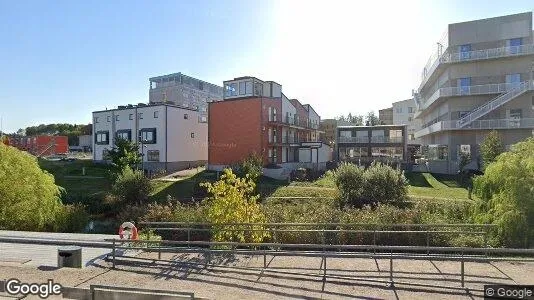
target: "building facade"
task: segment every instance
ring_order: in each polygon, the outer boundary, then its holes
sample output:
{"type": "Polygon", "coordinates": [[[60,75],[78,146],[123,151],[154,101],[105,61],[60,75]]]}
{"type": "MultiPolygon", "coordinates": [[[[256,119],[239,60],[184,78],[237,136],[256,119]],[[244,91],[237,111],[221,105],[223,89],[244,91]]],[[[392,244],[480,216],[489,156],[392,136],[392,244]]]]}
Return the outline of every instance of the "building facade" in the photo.
{"type": "Polygon", "coordinates": [[[443,38],[438,44],[437,50],[423,70],[420,86],[413,94],[416,108],[415,118],[420,120],[422,128],[414,133],[415,138],[421,140],[424,157],[428,160],[430,171],[441,173],[455,173],[458,169],[458,164],[461,153],[469,154],[475,160],[479,155],[479,145],[491,130],[497,130],[507,146],[532,136],[534,127],[534,101],[532,76],[534,56],[534,47],[532,25],[532,12],[460,23],[450,24],[443,38]]]}
{"type": "Polygon", "coordinates": [[[391,107],[389,108],[379,110],[379,120],[380,124],[385,125],[393,125],[393,108],[391,107]]]}
{"type": "Polygon", "coordinates": [[[69,151],[68,140],[68,136],[40,135],[37,136],[9,136],[7,139],[7,144],[16,148],[23,151],[26,151],[38,157],[43,157],[55,155],[60,154],[67,154],[69,151]]]}
{"type": "Polygon", "coordinates": [[[222,99],[222,87],[210,83],[179,73],[164,75],[150,78],[149,99],[149,103],[168,103],[187,108],[197,109],[202,115],[207,115],[207,103],[214,101],[218,101],[222,99]]]}
{"type": "Polygon", "coordinates": [[[261,156],[265,165],[272,164],[280,166],[285,170],[293,170],[297,165],[308,164],[312,166],[322,168],[330,158],[331,152],[330,148],[319,141],[319,131],[320,117],[311,105],[303,105],[296,99],[289,99],[282,92],[282,85],[272,81],[263,81],[253,77],[242,77],[224,82],[224,100],[219,102],[213,102],[209,104],[209,144],[208,169],[219,170],[240,162],[248,156],[255,153],[261,156]]]}
{"type": "Polygon", "coordinates": [[[407,125],[378,125],[374,126],[338,126],[337,131],[337,139],[336,150],[339,161],[344,161],[351,162],[363,165],[367,165],[374,161],[378,161],[390,163],[403,163],[407,162],[408,154],[407,129],[407,125]]]}
{"type": "Polygon", "coordinates": [[[139,151],[142,156],[142,168],[151,171],[163,171],[170,172],[205,164],[207,160],[207,140],[208,132],[207,118],[199,110],[166,103],[151,103],[134,105],[120,106],[116,109],[93,112],[93,161],[98,162],[108,162],[107,153],[115,145],[115,141],[119,138],[126,139],[139,145],[139,151]]]}
{"type": "Polygon", "coordinates": [[[405,100],[400,101],[392,103],[393,121],[392,125],[407,125],[408,143],[417,144],[421,142],[415,138],[415,132],[421,128],[421,123],[419,119],[415,119],[414,116],[416,111],[416,107],[413,98],[405,100]]]}

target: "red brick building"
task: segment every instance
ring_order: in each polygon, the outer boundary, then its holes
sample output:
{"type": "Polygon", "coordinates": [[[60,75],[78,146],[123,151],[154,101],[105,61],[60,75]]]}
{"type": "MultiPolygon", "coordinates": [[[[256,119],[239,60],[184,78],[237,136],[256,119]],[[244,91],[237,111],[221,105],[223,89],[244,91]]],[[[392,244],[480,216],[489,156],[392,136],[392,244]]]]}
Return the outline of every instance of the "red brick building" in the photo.
{"type": "Polygon", "coordinates": [[[240,162],[252,153],[257,153],[263,157],[264,164],[274,163],[280,165],[287,165],[293,163],[327,161],[320,149],[325,145],[317,141],[320,118],[310,105],[302,105],[297,99],[288,99],[282,92],[280,84],[272,81],[262,81],[253,77],[242,77],[224,82],[224,100],[210,103],[208,121],[209,125],[208,136],[209,147],[208,154],[208,168],[213,169],[219,169],[240,162]]]}
{"type": "Polygon", "coordinates": [[[63,154],[68,153],[68,136],[54,136],[43,135],[39,136],[35,136],[27,137],[23,136],[17,137],[8,137],[8,144],[21,150],[26,151],[36,156],[47,156],[59,154],[63,154]]]}

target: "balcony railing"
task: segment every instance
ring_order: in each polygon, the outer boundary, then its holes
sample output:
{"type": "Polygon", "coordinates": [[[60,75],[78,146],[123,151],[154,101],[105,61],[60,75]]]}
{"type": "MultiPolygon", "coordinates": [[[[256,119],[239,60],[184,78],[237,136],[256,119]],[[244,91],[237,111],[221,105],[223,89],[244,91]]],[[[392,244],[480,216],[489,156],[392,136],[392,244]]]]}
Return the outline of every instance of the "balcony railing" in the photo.
{"type": "Polygon", "coordinates": [[[497,84],[493,84],[479,85],[469,86],[449,87],[441,88],[437,90],[419,107],[423,110],[426,109],[440,98],[445,97],[465,96],[476,95],[497,94],[504,93],[509,91],[513,88],[518,86],[520,83],[501,83],[497,84]]]}
{"type": "Polygon", "coordinates": [[[476,120],[471,123],[467,126],[461,127],[458,120],[454,120],[440,121],[431,125],[420,130],[415,133],[415,137],[418,138],[422,136],[437,132],[449,130],[467,130],[490,129],[507,129],[534,128],[534,118],[518,118],[516,119],[513,118],[509,119],[498,119],[476,120]]]}
{"type": "Polygon", "coordinates": [[[369,137],[351,137],[342,136],[338,137],[338,143],[369,143],[369,137]]]}
{"type": "Polygon", "coordinates": [[[375,137],[371,137],[371,143],[402,143],[403,141],[403,137],[397,137],[379,136],[373,136],[375,137]]]}
{"type": "Polygon", "coordinates": [[[372,137],[338,137],[338,143],[402,143],[403,141],[403,137],[397,137],[379,136],[376,136],[372,137]]]}
{"type": "Polygon", "coordinates": [[[498,58],[509,57],[513,56],[534,54],[534,44],[525,45],[504,47],[470,51],[466,52],[450,52],[446,51],[440,56],[428,67],[427,67],[421,82],[419,90],[422,90],[428,80],[441,64],[452,63],[498,58]]]}

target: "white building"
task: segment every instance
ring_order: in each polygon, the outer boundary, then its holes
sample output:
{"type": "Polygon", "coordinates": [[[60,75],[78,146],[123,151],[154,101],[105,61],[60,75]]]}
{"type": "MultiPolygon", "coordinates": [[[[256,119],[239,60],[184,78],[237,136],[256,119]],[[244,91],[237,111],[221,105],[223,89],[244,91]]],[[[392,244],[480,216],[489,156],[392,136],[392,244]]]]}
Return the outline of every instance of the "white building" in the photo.
{"type": "Polygon", "coordinates": [[[93,161],[98,162],[106,162],[106,152],[113,147],[117,138],[124,138],[139,144],[139,150],[143,157],[143,168],[152,171],[165,171],[170,172],[206,164],[208,152],[207,142],[208,138],[208,129],[207,118],[198,110],[183,107],[167,103],[157,103],[143,104],[120,106],[116,109],[93,112],[93,161]]]}
{"type": "Polygon", "coordinates": [[[413,117],[416,111],[415,103],[413,99],[408,99],[406,100],[400,101],[392,103],[393,119],[393,125],[407,125],[408,143],[413,144],[420,144],[420,141],[415,138],[415,132],[421,128],[421,121],[413,117]]]}

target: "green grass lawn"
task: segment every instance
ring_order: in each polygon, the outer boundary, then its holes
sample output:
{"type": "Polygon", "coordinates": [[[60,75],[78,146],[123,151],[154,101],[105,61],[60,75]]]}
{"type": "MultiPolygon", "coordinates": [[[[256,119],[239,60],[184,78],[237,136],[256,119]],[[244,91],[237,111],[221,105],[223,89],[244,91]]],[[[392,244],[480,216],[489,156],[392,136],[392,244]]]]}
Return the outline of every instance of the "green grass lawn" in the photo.
{"type": "Polygon", "coordinates": [[[439,198],[459,200],[468,200],[468,193],[467,189],[459,185],[453,175],[445,175],[425,173],[407,173],[406,176],[410,184],[408,190],[411,197],[432,198],[439,198]]]}

